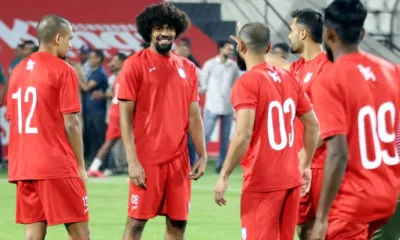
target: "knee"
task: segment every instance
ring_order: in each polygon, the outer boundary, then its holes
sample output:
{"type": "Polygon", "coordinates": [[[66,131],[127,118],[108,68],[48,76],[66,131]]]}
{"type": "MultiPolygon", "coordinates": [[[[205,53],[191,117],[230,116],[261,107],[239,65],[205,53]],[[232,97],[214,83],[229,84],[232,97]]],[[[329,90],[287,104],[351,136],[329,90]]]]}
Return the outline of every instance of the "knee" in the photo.
{"type": "Polygon", "coordinates": [[[42,233],[39,233],[31,231],[26,231],[24,235],[24,240],[44,240],[45,238],[46,232],[42,233]]]}
{"type": "Polygon", "coordinates": [[[130,233],[130,235],[136,236],[140,236],[142,233],[144,229],[146,221],[142,221],[134,219],[128,219],[127,226],[128,230],[130,233]]]}
{"type": "Polygon", "coordinates": [[[183,239],[184,234],[187,223],[186,221],[168,221],[167,226],[167,232],[171,235],[175,236],[179,239],[183,239]]]}

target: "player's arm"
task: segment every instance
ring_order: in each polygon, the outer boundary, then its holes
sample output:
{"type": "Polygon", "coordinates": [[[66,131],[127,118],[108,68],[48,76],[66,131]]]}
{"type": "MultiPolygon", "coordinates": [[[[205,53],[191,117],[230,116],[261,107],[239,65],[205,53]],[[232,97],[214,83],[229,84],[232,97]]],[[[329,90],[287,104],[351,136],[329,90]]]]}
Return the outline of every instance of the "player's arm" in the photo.
{"type": "Polygon", "coordinates": [[[316,148],[317,148],[319,138],[319,127],[317,119],[313,110],[308,112],[300,116],[299,118],[302,122],[304,126],[303,143],[303,155],[301,159],[301,168],[304,169],[310,168],[311,162],[316,148]]]}
{"type": "Polygon", "coordinates": [[[64,126],[66,134],[75,156],[77,160],[79,170],[84,170],[85,168],[83,153],[82,131],[82,130],[79,118],[78,113],[68,113],[70,114],[65,114],[63,115],[64,121],[64,126]]]}
{"type": "Polygon", "coordinates": [[[236,166],[244,155],[248,147],[253,133],[255,118],[255,109],[241,108],[243,109],[238,110],[236,117],[236,128],[233,136],[231,140],[230,146],[228,150],[227,156],[224,162],[220,175],[223,178],[228,178],[236,166]]]}
{"type": "Polygon", "coordinates": [[[274,66],[282,68],[288,71],[290,71],[290,69],[291,63],[279,57],[275,56],[271,54],[266,54],[265,56],[265,60],[270,64],[274,66]]]}
{"type": "Polygon", "coordinates": [[[327,157],[325,163],[322,187],[316,217],[320,221],[326,221],[328,217],[329,211],[341,184],[347,165],[348,159],[348,155],[347,140],[345,135],[337,135],[327,139],[327,157]]]}

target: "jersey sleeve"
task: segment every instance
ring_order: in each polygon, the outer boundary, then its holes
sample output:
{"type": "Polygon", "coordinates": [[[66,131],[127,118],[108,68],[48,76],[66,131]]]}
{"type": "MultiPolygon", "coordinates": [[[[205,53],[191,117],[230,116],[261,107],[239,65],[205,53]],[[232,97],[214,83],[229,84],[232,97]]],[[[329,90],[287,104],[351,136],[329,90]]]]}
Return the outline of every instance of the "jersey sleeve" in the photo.
{"type": "Polygon", "coordinates": [[[199,84],[198,79],[199,79],[198,75],[197,70],[194,64],[190,66],[191,68],[191,76],[193,80],[192,88],[191,101],[192,102],[198,102],[200,100],[199,95],[199,84]]]}
{"type": "Polygon", "coordinates": [[[248,73],[243,75],[236,81],[236,82],[233,87],[231,93],[231,98],[232,104],[235,110],[235,111],[239,111],[241,109],[245,108],[254,109],[257,107],[258,103],[258,87],[255,83],[255,79],[253,78],[256,76],[252,76],[248,73]]]}
{"type": "Polygon", "coordinates": [[[296,111],[296,115],[299,116],[300,116],[312,110],[312,106],[310,101],[301,84],[295,80],[294,81],[296,85],[297,83],[298,89],[298,98],[296,111]]]}
{"type": "Polygon", "coordinates": [[[333,75],[329,74],[322,77],[315,82],[315,86],[313,88],[313,93],[314,107],[318,117],[320,128],[321,134],[321,138],[324,139],[337,135],[347,135],[348,133],[345,100],[344,92],[341,88],[340,83],[340,74],[333,75]]]}
{"type": "Polygon", "coordinates": [[[127,60],[126,60],[123,66],[121,71],[118,75],[118,81],[120,84],[118,95],[118,99],[123,100],[136,101],[138,93],[140,86],[141,79],[140,78],[139,68],[137,67],[136,66],[136,59],[131,58],[127,60]]]}
{"type": "Polygon", "coordinates": [[[75,70],[68,66],[64,72],[60,75],[59,80],[59,95],[60,111],[62,114],[77,113],[81,111],[80,99],[79,94],[78,79],[75,70]]]}

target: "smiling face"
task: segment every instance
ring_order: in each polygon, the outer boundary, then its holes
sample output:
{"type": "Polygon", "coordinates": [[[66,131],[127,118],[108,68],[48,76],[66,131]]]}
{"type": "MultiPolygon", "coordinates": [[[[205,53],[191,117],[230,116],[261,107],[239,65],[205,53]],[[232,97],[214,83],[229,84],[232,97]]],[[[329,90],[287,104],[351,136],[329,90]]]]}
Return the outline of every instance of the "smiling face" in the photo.
{"type": "Polygon", "coordinates": [[[172,46],[176,36],[176,31],[174,27],[172,26],[167,25],[163,25],[161,26],[156,26],[152,28],[151,39],[151,43],[153,47],[158,53],[163,55],[169,53],[169,52],[172,48],[172,46]]]}

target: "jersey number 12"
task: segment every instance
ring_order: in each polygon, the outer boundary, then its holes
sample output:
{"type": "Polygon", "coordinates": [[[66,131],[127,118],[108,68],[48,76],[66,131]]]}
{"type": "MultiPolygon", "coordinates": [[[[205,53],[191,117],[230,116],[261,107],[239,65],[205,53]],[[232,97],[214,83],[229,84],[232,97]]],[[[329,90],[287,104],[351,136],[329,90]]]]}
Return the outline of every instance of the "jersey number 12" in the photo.
{"type": "Polygon", "coordinates": [[[11,95],[13,100],[17,100],[18,128],[18,133],[20,134],[24,133],[29,134],[37,134],[39,130],[35,127],[31,127],[31,121],[35,110],[37,99],[37,95],[36,88],[31,86],[30,86],[25,90],[24,95],[24,102],[27,103],[31,102],[30,110],[28,115],[25,120],[23,120],[22,111],[22,92],[21,87],[17,89],[19,90],[11,95]],[[23,128],[23,121],[25,121],[24,127],[24,131],[23,128]]]}

